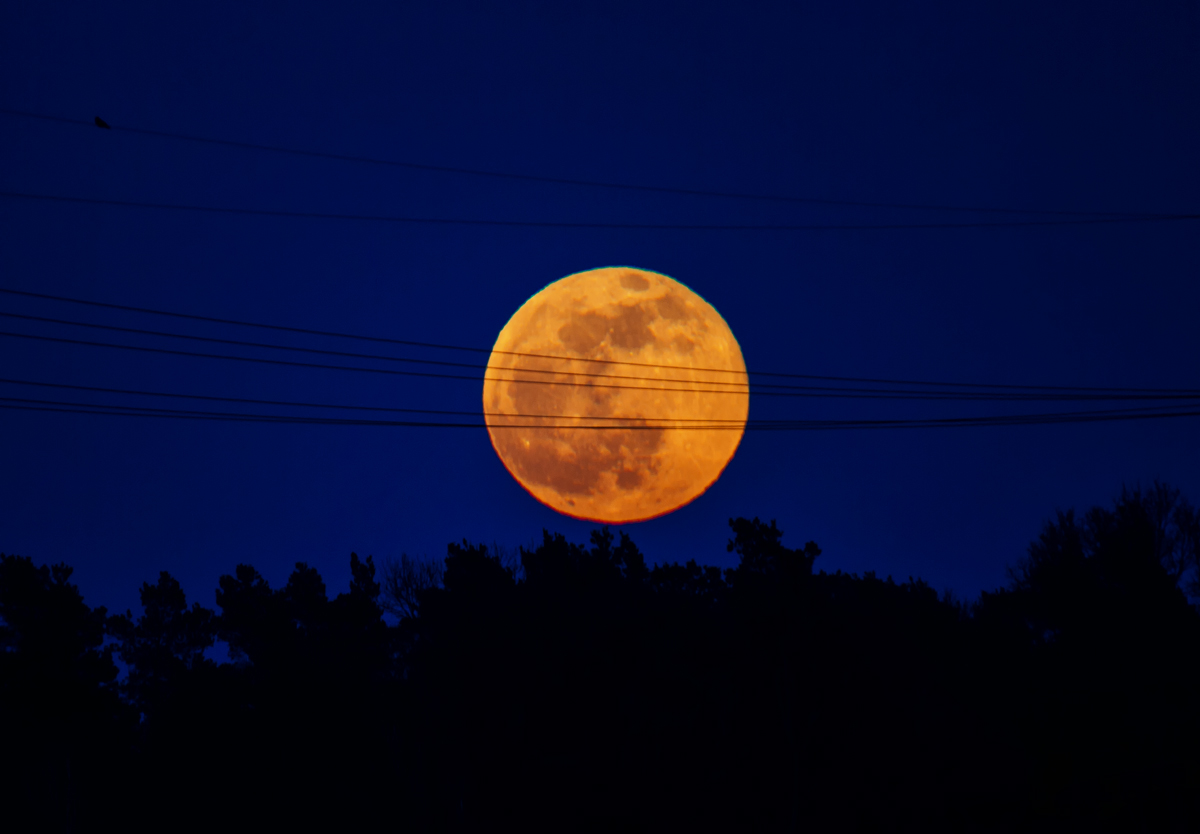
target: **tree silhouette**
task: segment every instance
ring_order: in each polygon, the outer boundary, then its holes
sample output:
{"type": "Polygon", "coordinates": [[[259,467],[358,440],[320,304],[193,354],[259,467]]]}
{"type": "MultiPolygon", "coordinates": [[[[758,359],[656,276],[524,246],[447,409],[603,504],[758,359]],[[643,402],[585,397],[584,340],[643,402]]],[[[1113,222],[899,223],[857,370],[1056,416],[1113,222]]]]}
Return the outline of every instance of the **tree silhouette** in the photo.
{"type": "Polygon", "coordinates": [[[975,615],[981,626],[1011,635],[1011,648],[1034,649],[1016,669],[1041,683],[1036,713],[1023,728],[1040,770],[1037,800],[1042,811],[1100,825],[1171,827],[1184,824],[1182,810],[1174,805],[1173,795],[1200,787],[1195,772],[1188,778],[1178,768],[1200,736],[1200,724],[1185,703],[1198,695],[1196,672],[1183,661],[1200,650],[1200,622],[1180,586],[1194,561],[1190,537],[1195,511],[1175,490],[1157,483],[1149,490],[1124,490],[1111,508],[1093,507],[1081,517],[1070,511],[1057,513],[1012,571],[1010,588],[982,596],[975,615]]]}
{"type": "Polygon", "coordinates": [[[113,743],[131,724],[133,717],[118,700],[115,683],[118,673],[110,647],[104,646],[106,610],[88,607],[71,579],[72,569],[64,564],[35,566],[30,558],[0,554],[0,735],[3,749],[0,782],[4,789],[4,817],[14,826],[34,825],[43,830],[68,830],[80,824],[90,808],[109,807],[105,795],[113,786],[112,778],[97,778],[99,760],[120,752],[113,743]]]}
{"type": "Polygon", "coordinates": [[[444,562],[414,558],[402,553],[398,560],[386,559],[383,566],[383,581],[382,585],[385,610],[399,618],[416,618],[419,614],[419,603],[421,595],[427,590],[441,585],[444,569],[444,562]]]}
{"type": "Polygon", "coordinates": [[[7,817],[35,811],[39,830],[76,830],[120,819],[128,830],[187,824],[234,829],[397,826],[423,831],[536,830],[945,830],[949,831],[1188,830],[1200,781],[1194,762],[1200,735],[1200,616],[1186,594],[1198,591],[1197,512],[1176,489],[1157,484],[1124,491],[1111,506],[1057,513],[1012,569],[1008,585],[963,605],[920,580],[820,571],[816,543],[790,549],[775,522],[732,518],[727,549],[739,562],[726,570],[701,563],[695,553],[651,566],[626,532],[596,529],[585,546],[544,530],[541,541],[513,552],[465,541],[448,545],[444,561],[389,560],[378,579],[373,558],[350,555],[351,586],[332,598],[319,572],[301,561],[279,588],[246,564],[219,579],[213,610],[187,601],[179,583],[166,572],[141,588],[142,613],[112,616],[84,604],[66,568],[0,555],[0,696],[5,730],[4,779],[7,817]],[[114,651],[128,672],[119,679],[114,651]]]}
{"type": "Polygon", "coordinates": [[[216,624],[214,612],[195,603],[188,609],[184,592],[176,579],[164,570],[155,586],[145,582],[139,591],[144,613],[134,622],[132,612],[108,618],[107,631],[116,639],[117,651],[130,670],[123,687],[129,700],[144,712],[154,712],[159,705],[177,696],[189,684],[184,680],[189,674],[214,664],[204,656],[215,640],[216,624]]]}

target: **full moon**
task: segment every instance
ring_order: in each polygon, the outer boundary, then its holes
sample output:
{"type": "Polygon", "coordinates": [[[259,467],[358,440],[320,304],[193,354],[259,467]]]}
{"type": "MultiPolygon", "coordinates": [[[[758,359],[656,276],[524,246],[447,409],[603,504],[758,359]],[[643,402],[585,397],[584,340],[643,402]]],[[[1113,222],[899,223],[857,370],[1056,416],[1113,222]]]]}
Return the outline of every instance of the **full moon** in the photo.
{"type": "Polygon", "coordinates": [[[744,360],[729,326],[709,303],[681,283],[663,274],[626,267],[611,267],[576,273],[550,284],[521,306],[501,331],[490,356],[483,389],[483,410],[493,448],[509,472],[536,499],[567,516],[609,523],[642,521],[668,513],[694,500],[716,481],[740,444],[748,414],[749,398],[744,360]]]}

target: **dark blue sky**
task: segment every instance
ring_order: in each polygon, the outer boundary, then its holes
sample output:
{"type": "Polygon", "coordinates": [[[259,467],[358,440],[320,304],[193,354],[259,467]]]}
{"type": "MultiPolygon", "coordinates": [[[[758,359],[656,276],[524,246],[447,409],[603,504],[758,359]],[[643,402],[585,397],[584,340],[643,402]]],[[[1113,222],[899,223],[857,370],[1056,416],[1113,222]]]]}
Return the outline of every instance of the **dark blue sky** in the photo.
{"type": "MultiPolygon", "coordinates": [[[[142,128],[346,154],[551,176],[852,200],[1093,211],[1200,211],[1200,4],[1192,3],[638,3],[247,4],[6,4],[0,12],[0,107],[142,128]]],[[[1064,227],[801,232],[479,228],[220,215],[0,199],[0,285],[13,288],[224,317],[486,348],[525,298],[562,275],[607,264],[630,264],[675,276],[709,300],[730,323],[751,368],[801,373],[1053,385],[1200,387],[1200,253],[1197,222],[1064,227]]],[[[218,576],[247,561],[279,583],[298,559],[317,566],[335,590],[348,582],[347,553],[443,555],[451,539],[526,543],[545,527],[581,541],[592,525],[558,516],[528,496],[502,468],[483,431],[198,423],[3,411],[0,418],[0,550],[71,564],[91,604],[135,606],[137,585],[167,568],[208,605],[218,576]]],[[[1108,501],[1123,485],[1165,478],[1200,500],[1200,422],[1180,421],[922,431],[749,433],[725,475],[705,496],[677,513],[628,529],[649,557],[728,564],[726,518],[741,514],[775,518],[793,545],[814,538],[825,551],[817,567],[918,576],[968,596],[997,585],[1054,508],[1108,501]]],[[[281,155],[0,115],[0,190],[106,199],[335,213],[643,223],[886,223],[1002,219],[1006,216],[824,207],[624,192],[487,179],[281,155]]],[[[229,396],[451,409],[478,409],[478,384],[278,368],[0,338],[0,377],[229,396]]],[[[1055,405],[751,401],[754,418],[945,416],[1048,410],[1055,405]]],[[[2,297],[0,310],[240,339],[240,330],[2,297]]],[[[79,329],[9,320],[0,329],[81,338],[79,329]]]]}

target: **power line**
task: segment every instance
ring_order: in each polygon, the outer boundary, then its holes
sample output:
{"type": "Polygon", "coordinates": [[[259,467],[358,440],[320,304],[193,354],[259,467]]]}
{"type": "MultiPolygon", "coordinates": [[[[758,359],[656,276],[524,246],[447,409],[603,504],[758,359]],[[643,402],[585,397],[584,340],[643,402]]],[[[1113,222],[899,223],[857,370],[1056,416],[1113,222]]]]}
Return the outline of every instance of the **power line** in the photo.
{"type": "Polygon", "coordinates": [[[745,422],[740,420],[713,418],[676,418],[579,415],[509,414],[498,412],[420,409],[305,402],[173,393],[130,389],[124,389],[0,378],[0,384],[7,384],[124,395],[196,400],[245,404],[360,411],[478,417],[517,417],[531,419],[553,419],[623,421],[651,421],[735,423],[745,422]]]}
{"type": "Polygon", "coordinates": [[[1046,394],[947,392],[838,393],[836,388],[829,391],[736,391],[687,387],[646,386],[537,379],[459,375],[453,374],[326,364],[223,354],[215,354],[56,337],[7,331],[0,331],[0,336],[92,347],[101,347],[139,352],[295,367],[380,374],[396,376],[534,385],[708,394],[731,396],[788,397],[854,399],[956,401],[1077,401],[1152,400],[1193,400],[1200,398],[1198,394],[1147,395],[1143,394],[1046,394]]]}
{"type": "MultiPolygon", "coordinates": [[[[1200,391],[1171,394],[1102,395],[1098,394],[1072,394],[1068,396],[1050,397],[1041,393],[1013,392],[998,394],[970,391],[908,391],[892,389],[789,385],[762,383],[692,380],[513,367],[498,365],[451,362],[318,349],[269,343],[235,340],[83,322],[0,311],[2,317],[136,334],[237,346],[261,348],[350,358],[452,367],[486,371],[505,371],[553,376],[584,377],[614,380],[710,385],[744,386],[738,389],[728,389],[730,393],[743,393],[749,385],[762,389],[873,394],[916,398],[925,394],[950,399],[977,400],[1116,399],[1132,398],[1147,399],[1162,399],[1181,396],[1200,397],[1200,391]]],[[[659,366],[679,370],[693,370],[682,366],[659,366]]],[[[692,390],[686,387],[670,390],[692,390]]]]}
{"type": "Polygon", "coordinates": [[[895,420],[823,421],[813,421],[809,424],[796,426],[772,425],[755,426],[755,430],[786,430],[880,429],[897,428],[956,428],[1063,424],[1140,420],[1200,416],[1200,411],[1120,414],[1103,411],[1093,413],[1081,412],[970,418],[951,418],[895,420]]]}
{"type": "MultiPolygon", "coordinates": [[[[890,389],[875,389],[816,386],[783,385],[779,384],[678,379],[528,368],[524,367],[453,362],[319,349],[250,341],[225,339],[92,323],[0,311],[0,317],[97,329],[141,335],[188,340],[245,347],[252,347],[350,358],[387,361],[488,371],[494,370],[533,374],[574,377],[578,376],[627,381],[668,382],[684,384],[755,386],[766,388],[791,390],[834,391],[861,393],[898,393],[890,389]]],[[[659,366],[677,370],[694,370],[683,366],[659,366]]],[[[954,394],[965,399],[976,395],[969,392],[954,394]]],[[[1012,394],[1013,398],[1031,398],[1027,395],[1012,394]]],[[[918,393],[943,393],[939,392],[913,392],[918,393]]]]}
{"type": "Polygon", "coordinates": [[[1065,220],[987,221],[955,223],[817,224],[680,224],[538,221],[428,217],[305,212],[102,199],[5,191],[0,191],[0,196],[22,199],[96,205],[251,216],[434,225],[452,225],[482,227],[678,231],[757,231],[766,232],[927,230],[1109,225],[1114,224],[1198,220],[1199,214],[1120,216],[1065,220]]]}
{"type": "Polygon", "coordinates": [[[231,422],[290,423],[363,425],[460,428],[477,428],[483,425],[460,423],[443,423],[428,421],[339,421],[332,418],[327,419],[311,418],[283,418],[277,419],[250,415],[225,417],[217,414],[206,415],[198,413],[171,413],[101,410],[96,408],[86,409],[32,405],[22,405],[0,402],[0,408],[12,410],[98,415],[169,418],[173,419],[210,420],[231,422]]]}
{"type": "MultiPolygon", "coordinates": [[[[225,339],[67,320],[0,311],[0,317],[11,318],[120,332],[230,345],[353,358],[482,370],[505,370],[524,373],[594,377],[612,379],[691,383],[698,380],[676,380],[662,378],[514,367],[453,362],[319,349],[267,343],[225,339]]],[[[751,384],[743,381],[735,382],[702,380],[703,384],[747,386],[751,384]]],[[[797,388],[801,387],[763,384],[767,387],[784,388],[797,388]]],[[[674,366],[674,370],[695,370],[682,366],[674,366]]]]}
{"type": "MultiPolygon", "coordinates": [[[[328,425],[352,425],[422,427],[444,427],[522,429],[572,429],[610,431],[639,430],[741,430],[746,426],[740,421],[697,421],[702,425],[582,425],[521,424],[494,422],[480,423],[443,423],[428,421],[373,420],[287,415],[272,415],[156,408],[144,406],[127,406],[24,398],[0,397],[0,407],[42,410],[87,409],[68,413],[111,414],[118,416],[156,416],[258,422],[271,422],[328,425]],[[59,408],[42,408],[53,405],[59,408]]],[[[498,415],[513,419],[538,419],[531,415],[498,415]]],[[[593,419],[588,417],[573,418],[548,417],[543,419],[593,419]]],[[[621,418],[637,420],[642,418],[621,418]]]]}
{"type": "MultiPolygon", "coordinates": [[[[122,395],[196,400],[244,404],[378,412],[514,419],[595,420],[618,422],[664,422],[710,424],[719,423],[745,425],[755,428],[784,428],[797,424],[824,424],[831,421],[802,421],[785,419],[763,420],[748,420],[709,418],[670,418],[577,415],[511,414],[500,412],[487,412],[420,409],[272,400],[175,393],[0,378],[0,383],[5,384],[122,395]]],[[[1061,418],[1107,414],[1133,414],[1193,408],[1197,404],[1191,402],[1178,405],[1159,405],[1127,408],[1055,413],[1055,417],[1061,418]]],[[[947,418],[948,422],[985,420],[1042,418],[1049,415],[1011,415],[1007,416],[980,418],[947,418]]],[[[891,424],[891,420],[842,420],[833,422],[838,424],[881,423],[891,424]]],[[[90,407],[115,408],[126,410],[163,410],[137,406],[133,407],[86,404],[90,407]]],[[[0,398],[7,401],[46,403],[44,401],[15,398],[0,398]]]]}
{"type": "MultiPolygon", "coordinates": [[[[556,429],[612,431],[639,430],[654,431],[677,430],[693,431],[742,430],[742,426],[712,425],[688,426],[618,426],[598,425],[550,426],[539,424],[489,425],[485,423],[468,423],[420,421],[373,420],[242,413],[190,411],[163,409],[146,409],[53,401],[24,400],[0,397],[0,409],[79,414],[282,424],[403,427],[538,429],[556,429]]],[[[747,424],[744,430],[799,431],[846,429],[930,428],[982,427],[1125,421],[1200,416],[1200,411],[1165,411],[1150,413],[1129,413],[1106,410],[1091,412],[1076,412],[986,417],[897,420],[856,420],[794,421],[772,424],[747,424]]]]}
{"type": "MultiPolygon", "coordinates": [[[[293,422],[325,424],[368,425],[434,425],[426,422],[368,420],[325,417],[313,417],[290,415],[258,415],[241,413],[157,408],[148,406],[130,406],[7,397],[0,397],[0,402],[61,406],[104,410],[103,413],[144,413],[150,416],[159,415],[198,415],[223,419],[229,418],[261,420],[265,422],[293,422]]],[[[741,430],[744,426],[742,421],[697,421],[700,425],[671,426],[667,425],[585,425],[516,424],[497,422],[489,422],[485,424],[493,428],[536,428],[610,430],[623,430],[627,429],[646,430],[675,428],[686,429],[741,430]]],[[[501,414],[491,416],[515,419],[593,419],[588,417],[563,417],[501,414]]],[[[643,418],[621,418],[635,421],[643,418]]],[[[448,425],[474,425],[457,423],[448,425]]],[[[671,418],[657,418],[664,421],[671,418]]],[[[477,413],[469,416],[481,416],[477,413]]]]}
{"type": "MultiPolygon", "coordinates": [[[[488,354],[492,352],[485,348],[469,347],[341,333],[337,332],[258,323],[123,305],[4,288],[0,288],[0,293],[117,310],[199,321],[248,327],[301,334],[341,338],[414,347],[449,350],[488,354]]],[[[638,364],[613,362],[609,360],[580,360],[585,362],[613,364],[638,364]]],[[[534,356],[538,354],[514,354],[534,356]]]]}
{"type": "MultiPolygon", "coordinates": [[[[705,197],[835,206],[975,213],[1075,216],[1152,216],[1145,213],[1073,211],[959,206],[939,204],[916,204],[842,200],[695,189],[620,183],[504,172],[339,154],[205,137],[104,123],[103,127],[113,131],[307,157],[395,167],[416,170],[551,184],[705,197]]],[[[0,109],[6,115],[93,127],[100,126],[98,119],[92,122],[10,109],[0,109]]]]}
{"type": "MultiPolygon", "coordinates": [[[[140,352],[235,361],[273,365],[369,373],[411,377],[464,380],[476,382],[486,381],[528,384],[650,391],[669,391],[689,393],[721,394],[731,396],[748,395],[749,391],[738,391],[650,386],[608,385],[603,384],[549,380],[535,380],[469,376],[440,373],[323,364],[221,354],[215,354],[64,338],[4,331],[0,331],[0,336],[85,346],[102,347],[140,352]]],[[[763,392],[763,396],[792,396],[782,392],[763,392]]]]}
{"type": "MultiPolygon", "coordinates": [[[[182,319],[317,336],[348,339],[403,346],[487,354],[497,354],[540,359],[651,368],[672,368],[679,367],[652,363],[561,356],[442,344],[260,323],[109,303],[0,287],[0,293],[93,307],[182,319]]],[[[1200,394],[1200,390],[1171,388],[1165,389],[1110,387],[1023,385],[852,377],[753,371],[735,371],[711,368],[693,368],[697,371],[820,381],[937,387],[1105,393],[1182,394],[1200,394]]]]}
{"type": "MultiPolygon", "coordinates": [[[[29,340],[162,354],[202,359],[220,359],[270,365],[313,368],[321,370],[387,374],[391,376],[466,380],[470,382],[499,382],[526,385],[548,385],[644,391],[674,391],[703,394],[750,395],[750,390],[691,388],[692,380],[612,376],[613,379],[643,379],[658,383],[677,383],[677,386],[604,384],[557,379],[524,379],[516,377],[464,376],[460,374],[394,370],[379,368],[328,364],[225,354],[217,354],[87,340],[0,330],[0,335],[29,340]]],[[[758,396],[781,397],[843,398],[847,400],[926,400],[964,402],[980,401],[989,402],[1040,401],[1191,400],[1200,397],[1200,391],[1181,394],[1060,394],[1015,391],[1001,392],[969,391],[913,391],[909,390],[822,388],[818,386],[785,386],[773,385],[769,388],[803,388],[803,391],[751,391],[758,396]]],[[[481,366],[493,370],[521,373],[525,369],[481,366]]],[[[605,374],[589,374],[603,379],[605,374]]]]}

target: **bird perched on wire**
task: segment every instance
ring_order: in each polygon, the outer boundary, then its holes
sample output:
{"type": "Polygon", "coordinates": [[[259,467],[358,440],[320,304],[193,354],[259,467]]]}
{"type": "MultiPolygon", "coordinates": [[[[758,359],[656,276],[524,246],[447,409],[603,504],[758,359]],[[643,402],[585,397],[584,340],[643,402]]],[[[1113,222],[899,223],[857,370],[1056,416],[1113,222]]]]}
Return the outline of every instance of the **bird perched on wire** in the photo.
{"type": "Polygon", "coordinates": [[[111,126],[101,118],[97,115],[94,119],[95,125],[100,128],[107,129],[111,129],[111,126]]]}

